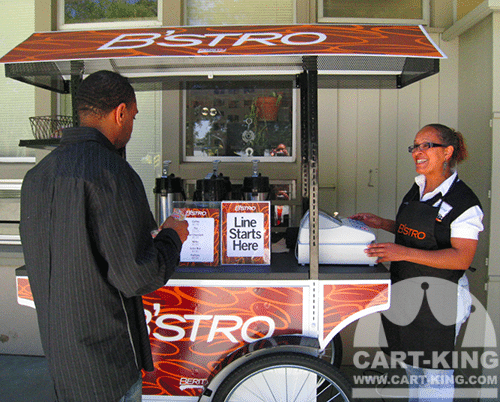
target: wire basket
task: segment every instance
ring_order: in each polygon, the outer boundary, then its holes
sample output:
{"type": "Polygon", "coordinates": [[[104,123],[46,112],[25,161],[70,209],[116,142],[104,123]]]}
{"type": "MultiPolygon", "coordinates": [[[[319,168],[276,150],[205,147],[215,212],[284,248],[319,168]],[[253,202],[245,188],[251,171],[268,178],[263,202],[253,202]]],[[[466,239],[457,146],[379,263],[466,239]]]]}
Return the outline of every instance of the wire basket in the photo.
{"type": "Polygon", "coordinates": [[[70,127],[73,127],[73,116],[68,116],[56,115],[54,116],[38,116],[29,118],[34,137],[37,139],[41,139],[60,138],[62,134],[62,129],[70,127]]]}

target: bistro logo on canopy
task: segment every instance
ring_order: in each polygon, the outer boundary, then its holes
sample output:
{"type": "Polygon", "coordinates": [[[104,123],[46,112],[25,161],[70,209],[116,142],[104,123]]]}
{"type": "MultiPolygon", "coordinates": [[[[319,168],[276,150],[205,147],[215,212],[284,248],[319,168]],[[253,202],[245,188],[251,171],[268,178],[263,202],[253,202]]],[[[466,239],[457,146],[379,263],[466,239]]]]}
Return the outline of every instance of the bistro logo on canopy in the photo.
{"type": "Polygon", "coordinates": [[[285,35],[275,32],[227,33],[185,34],[176,34],[174,30],[167,30],[164,37],[159,33],[131,33],[121,34],[98,49],[98,50],[121,49],[135,49],[155,45],[167,47],[206,46],[210,48],[218,47],[219,53],[223,46],[232,47],[236,47],[244,45],[250,42],[255,42],[265,46],[276,46],[278,42],[285,45],[294,46],[308,46],[326,41],[327,37],[324,33],[316,32],[296,32],[285,35]],[[298,36],[302,40],[297,40],[298,36]]]}
{"type": "Polygon", "coordinates": [[[15,63],[53,61],[85,60],[107,58],[165,57],[214,56],[266,55],[273,56],[305,56],[309,55],[344,56],[359,55],[440,58],[446,57],[435,45],[421,26],[343,25],[327,25],[323,24],[301,25],[229,26],[150,27],[146,28],[75,31],[40,32],[33,34],[26,40],[0,59],[0,63],[15,63]]]}

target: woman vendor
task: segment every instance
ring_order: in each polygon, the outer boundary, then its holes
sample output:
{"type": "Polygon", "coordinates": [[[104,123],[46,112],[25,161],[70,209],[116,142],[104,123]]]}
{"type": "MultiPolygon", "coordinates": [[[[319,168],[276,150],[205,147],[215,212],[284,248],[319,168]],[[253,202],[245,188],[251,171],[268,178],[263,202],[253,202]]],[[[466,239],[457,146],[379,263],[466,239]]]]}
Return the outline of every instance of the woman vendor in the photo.
{"type": "Polygon", "coordinates": [[[420,130],[408,150],[412,154],[418,175],[413,186],[403,199],[395,220],[385,219],[369,213],[360,213],[350,217],[364,223],[373,228],[380,228],[395,234],[395,243],[376,243],[369,245],[366,251],[369,256],[377,257],[379,262],[391,262],[391,278],[393,285],[391,309],[381,317],[388,346],[386,353],[399,352],[399,356],[405,356],[406,369],[410,386],[410,401],[453,401],[454,392],[453,377],[454,370],[450,360],[460,326],[468,317],[470,310],[470,296],[465,271],[470,267],[477,247],[479,232],[483,230],[482,220],[483,214],[479,200],[470,188],[458,178],[455,166],[467,157],[466,147],[461,133],[440,124],[430,124],[420,130]],[[451,284],[454,291],[447,291],[443,284],[451,284]],[[452,316],[451,326],[446,317],[452,316]],[[444,355],[446,360],[435,358],[444,355]]]}

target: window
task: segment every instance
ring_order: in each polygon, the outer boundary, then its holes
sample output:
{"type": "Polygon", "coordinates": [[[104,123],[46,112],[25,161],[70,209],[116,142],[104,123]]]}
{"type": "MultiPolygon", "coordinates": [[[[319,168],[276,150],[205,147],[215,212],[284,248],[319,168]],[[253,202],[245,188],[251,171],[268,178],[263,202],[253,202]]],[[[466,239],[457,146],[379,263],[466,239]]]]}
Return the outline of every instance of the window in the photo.
{"type": "Polygon", "coordinates": [[[186,25],[193,25],[197,26],[204,25],[261,24],[289,24],[295,22],[295,0],[190,0],[186,0],[185,7],[186,25]]]}
{"type": "Polygon", "coordinates": [[[161,25],[161,12],[162,0],[60,0],[58,4],[58,19],[59,29],[82,29],[90,27],[108,26],[112,23],[121,27],[133,27],[155,25],[161,25]]]}
{"type": "Polygon", "coordinates": [[[428,24],[429,18],[429,0],[323,0],[318,0],[318,18],[319,22],[335,22],[358,23],[397,23],[428,24]]]}
{"type": "Polygon", "coordinates": [[[185,83],[184,154],[185,161],[205,161],[221,159],[229,161],[247,161],[252,158],[283,162],[294,160],[295,147],[294,140],[294,97],[293,80],[285,81],[210,81],[191,82],[185,83]]]}
{"type": "Polygon", "coordinates": [[[483,3],[483,0],[454,0],[454,21],[458,21],[459,20],[472,11],[482,3],[483,3]]]}

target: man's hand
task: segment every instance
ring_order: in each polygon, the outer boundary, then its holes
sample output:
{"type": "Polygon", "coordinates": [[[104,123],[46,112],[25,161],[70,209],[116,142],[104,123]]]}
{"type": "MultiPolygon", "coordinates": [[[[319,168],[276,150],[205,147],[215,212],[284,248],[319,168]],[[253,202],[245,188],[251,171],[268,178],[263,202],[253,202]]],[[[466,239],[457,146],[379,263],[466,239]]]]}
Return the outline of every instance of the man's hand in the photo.
{"type": "Polygon", "coordinates": [[[186,240],[189,234],[188,226],[188,222],[185,220],[180,220],[173,217],[174,216],[169,216],[165,221],[160,227],[159,229],[161,230],[166,228],[170,228],[176,231],[179,236],[182,243],[184,243],[186,240]]]}

